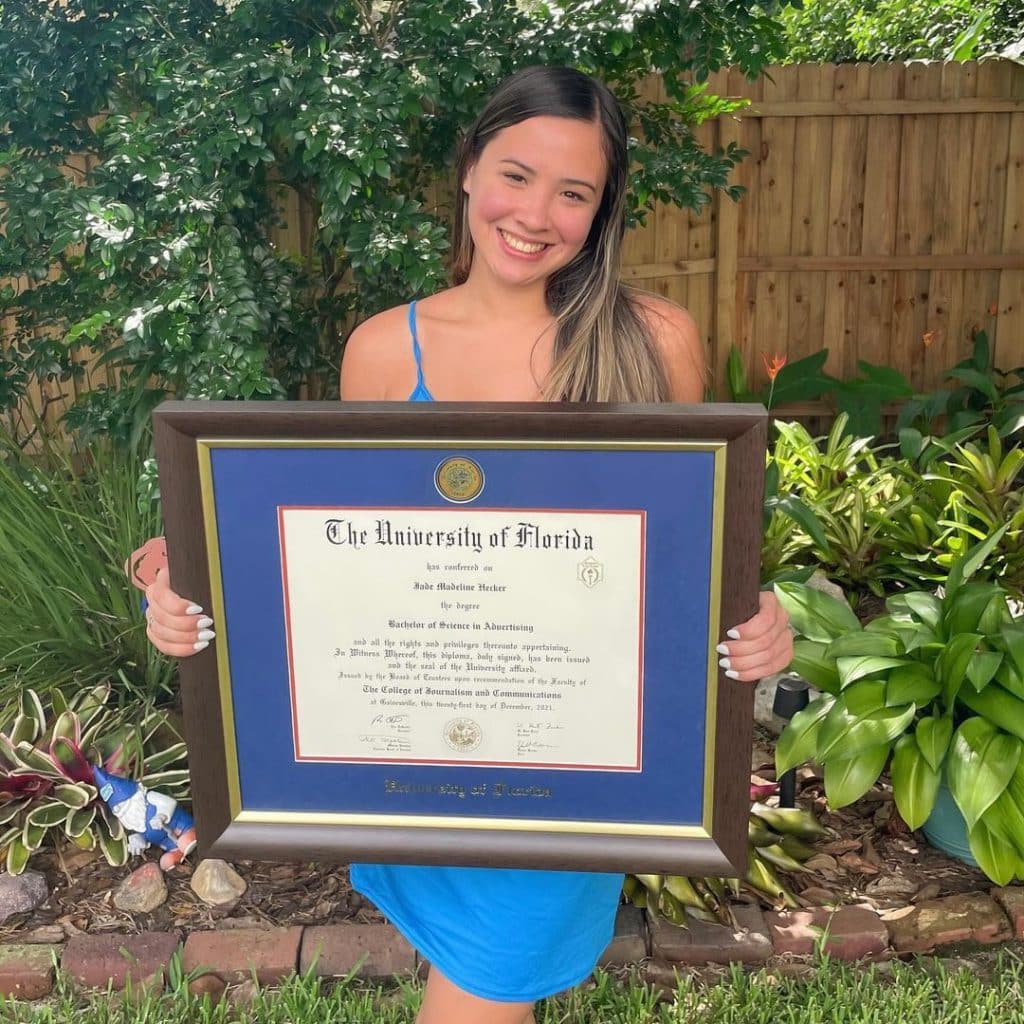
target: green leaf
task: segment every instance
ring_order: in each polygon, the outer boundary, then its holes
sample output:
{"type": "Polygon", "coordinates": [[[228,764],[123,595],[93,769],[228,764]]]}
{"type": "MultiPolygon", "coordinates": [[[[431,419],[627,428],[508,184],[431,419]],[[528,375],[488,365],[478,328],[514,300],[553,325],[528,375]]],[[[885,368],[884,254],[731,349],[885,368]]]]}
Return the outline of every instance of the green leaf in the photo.
{"type": "Polygon", "coordinates": [[[1006,788],[1017,767],[1021,754],[1022,742],[1015,737],[1003,732],[990,722],[980,717],[972,717],[962,723],[955,735],[946,767],[948,785],[967,823],[969,830],[973,829],[984,813],[1006,788]]]}
{"type": "Polygon", "coordinates": [[[808,505],[792,494],[776,498],[771,501],[771,508],[781,512],[790,518],[808,534],[816,545],[821,549],[827,549],[829,545],[828,539],[820,520],[808,505]]]}
{"type": "Polygon", "coordinates": [[[800,711],[787,723],[779,737],[776,749],[776,770],[779,775],[810,760],[815,756],[817,745],[817,737],[821,722],[831,708],[834,702],[830,697],[822,697],[813,701],[800,711]]]}
{"type": "Polygon", "coordinates": [[[833,694],[839,692],[840,682],[834,659],[826,655],[827,644],[799,638],[793,644],[794,651],[792,660],[788,668],[795,673],[820,690],[833,694]]]}
{"type": "Polygon", "coordinates": [[[936,672],[943,685],[943,698],[948,708],[952,706],[966,677],[968,666],[983,638],[977,634],[961,634],[952,638],[936,661],[936,672]]]}
{"type": "Polygon", "coordinates": [[[943,617],[942,603],[935,595],[922,592],[913,591],[903,594],[894,595],[886,601],[887,608],[894,613],[912,614],[927,626],[936,632],[940,629],[943,617]]]}
{"type": "Polygon", "coordinates": [[[948,606],[958,590],[985,562],[1001,541],[1009,525],[1004,523],[990,536],[964,553],[953,561],[947,579],[944,603],[948,606]]]}
{"type": "Polygon", "coordinates": [[[916,728],[915,736],[918,746],[926,760],[933,769],[938,772],[946,756],[953,733],[953,722],[947,717],[926,717],[919,721],[916,728]]]}
{"type": "Polygon", "coordinates": [[[1019,857],[1016,850],[999,837],[981,819],[968,831],[968,840],[971,852],[978,864],[987,876],[998,885],[1004,886],[1011,882],[1017,872],[1019,857]]]}
{"type": "Polygon", "coordinates": [[[837,659],[837,666],[842,687],[845,687],[859,679],[871,675],[910,664],[909,659],[871,656],[860,656],[858,657],[842,657],[837,659]]]}
{"type": "Polygon", "coordinates": [[[6,865],[8,873],[12,875],[19,875],[25,870],[32,852],[25,845],[20,839],[14,839],[7,848],[7,854],[6,865]]]}
{"type": "Polygon", "coordinates": [[[865,749],[852,758],[831,760],[825,765],[824,778],[826,793],[830,808],[837,809],[849,805],[869,791],[880,775],[885,766],[891,748],[887,743],[878,746],[865,749]]]}
{"type": "Polygon", "coordinates": [[[902,645],[897,638],[882,632],[864,630],[840,637],[828,645],[827,653],[830,658],[871,656],[878,657],[897,657],[904,653],[902,645]]]}
{"type": "Polygon", "coordinates": [[[71,813],[71,809],[65,804],[58,802],[49,802],[36,807],[26,818],[28,825],[35,826],[44,830],[64,823],[71,813]]]}
{"type": "Polygon", "coordinates": [[[892,669],[887,678],[887,702],[891,707],[911,703],[923,708],[941,693],[941,683],[935,677],[930,667],[917,661],[892,669]]]}
{"type": "Polygon", "coordinates": [[[891,774],[895,801],[901,817],[912,830],[920,828],[932,812],[940,782],[940,774],[929,762],[920,749],[914,735],[903,735],[896,743],[891,765],[891,774]]]}
{"type": "Polygon", "coordinates": [[[979,625],[983,615],[994,598],[1005,606],[1005,592],[996,584],[985,582],[972,582],[963,585],[949,602],[944,618],[945,635],[951,638],[963,633],[979,633],[979,625]]]}
{"type": "Polygon", "coordinates": [[[849,632],[860,632],[861,625],[847,603],[808,586],[794,583],[777,583],[774,589],[780,603],[789,616],[792,624],[799,634],[811,640],[827,643],[849,632]]]}
{"type": "Polygon", "coordinates": [[[903,708],[886,708],[865,716],[858,716],[851,713],[840,699],[824,719],[818,737],[818,760],[827,764],[830,759],[843,759],[852,757],[869,748],[889,744],[906,729],[914,717],[915,709],[913,705],[903,708]]]}
{"type": "Polygon", "coordinates": [[[969,662],[967,668],[967,676],[976,690],[980,691],[992,680],[1003,659],[1003,654],[996,652],[978,651],[969,662]]]}
{"type": "Polygon", "coordinates": [[[59,785],[54,788],[53,793],[54,797],[67,807],[77,810],[85,807],[98,796],[94,786],[83,783],[75,784],[59,785]]]}
{"type": "Polygon", "coordinates": [[[885,680],[863,680],[849,686],[843,691],[842,698],[848,709],[854,716],[861,717],[869,715],[886,707],[886,696],[887,686],[885,680]]]}

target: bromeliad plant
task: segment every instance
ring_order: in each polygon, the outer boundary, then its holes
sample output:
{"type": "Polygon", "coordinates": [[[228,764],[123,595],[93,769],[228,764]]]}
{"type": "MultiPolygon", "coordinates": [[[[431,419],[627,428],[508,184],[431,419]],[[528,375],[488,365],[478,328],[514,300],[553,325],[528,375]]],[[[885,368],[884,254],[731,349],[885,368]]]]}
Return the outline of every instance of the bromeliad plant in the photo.
{"type": "Polygon", "coordinates": [[[1024,624],[1012,618],[1005,590],[996,583],[970,580],[1002,539],[1006,526],[953,562],[942,595],[909,591],[888,598],[886,614],[862,627],[845,602],[794,583],[777,584],[776,591],[798,633],[792,668],[824,693],[791,720],[779,739],[776,756],[778,773],[811,759],[823,764],[826,795],[832,808],[848,805],[869,791],[889,762],[896,806],[911,829],[922,827],[933,809],[939,786],[945,781],[966,821],[971,852],[987,875],[1000,885],[1024,876],[1024,624]]]}
{"type": "Polygon", "coordinates": [[[122,865],[128,857],[127,837],[121,824],[98,797],[93,776],[93,765],[123,777],[132,777],[177,799],[187,794],[188,774],[184,766],[185,746],[167,714],[148,706],[120,710],[108,705],[112,686],[105,684],[81,691],[68,701],[55,690],[46,706],[35,691],[25,687],[18,700],[0,716],[0,850],[10,874],[19,874],[45,842],[67,842],[80,849],[99,847],[110,864],[122,865]]]}
{"type": "MultiPolygon", "coordinates": [[[[691,919],[727,923],[729,919],[729,896],[739,896],[744,889],[776,909],[795,908],[800,905],[777,872],[798,873],[807,870],[802,863],[814,854],[811,843],[827,835],[827,831],[810,811],[800,808],[774,808],[760,802],[753,802],[748,821],[748,856],[747,871],[744,878],[702,878],[677,875],[643,874],[627,875],[622,892],[636,906],[649,909],[676,925],[685,927],[691,919]]],[[[751,798],[756,799],[760,787],[751,786],[751,798]]]]}

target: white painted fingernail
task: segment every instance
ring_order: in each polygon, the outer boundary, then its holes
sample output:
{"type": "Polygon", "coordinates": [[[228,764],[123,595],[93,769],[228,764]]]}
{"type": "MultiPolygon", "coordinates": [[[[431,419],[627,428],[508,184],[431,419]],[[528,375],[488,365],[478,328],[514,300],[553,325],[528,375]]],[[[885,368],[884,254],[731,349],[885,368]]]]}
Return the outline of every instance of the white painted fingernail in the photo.
{"type": "Polygon", "coordinates": [[[198,652],[206,649],[209,645],[209,641],[201,641],[197,642],[193,645],[193,649],[198,652]]]}
{"type": "Polygon", "coordinates": [[[728,655],[729,650],[726,644],[720,643],[715,649],[718,654],[724,655],[728,655]]]}
{"type": "Polygon", "coordinates": [[[198,614],[203,612],[203,608],[201,606],[194,604],[188,606],[186,610],[186,614],[198,614]]]}
{"type": "Polygon", "coordinates": [[[739,678],[739,673],[734,670],[729,670],[725,673],[728,678],[736,680],[740,679],[739,678]]]}
{"type": "Polygon", "coordinates": [[[718,660],[720,667],[727,670],[731,668],[731,663],[729,658],[725,657],[718,660]]]}
{"type": "Polygon", "coordinates": [[[215,638],[215,632],[205,629],[198,632],[197,636],[199,641],[209,641],[215,638]]]}
{"type": "Polygon", "coordinates": [[[740,635],[737,629],[734,628],[727,631],[727,636],[735,640],[740,640],[740,635]]]}
{"type": "Polygon", "coordinates": [[[204,616],[197,621],[196,626],[199,629],[204,629],[209,627],[213,625],[213,619],[207,616],[204,616]]]}

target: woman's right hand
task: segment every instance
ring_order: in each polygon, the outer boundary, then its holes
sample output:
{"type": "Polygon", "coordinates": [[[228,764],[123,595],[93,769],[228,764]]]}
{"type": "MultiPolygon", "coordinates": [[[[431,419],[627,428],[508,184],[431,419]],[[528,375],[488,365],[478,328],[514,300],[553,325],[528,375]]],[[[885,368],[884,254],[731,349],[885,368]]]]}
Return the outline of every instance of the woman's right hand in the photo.
{"type": "Polygon", "coordinates": [[[187,657],[205,649],[215,636],[212,619],[206,615],[201,607],[175,593],[170,586],[169,573],[165,570],[158,570],[155,579],[145,590],[148,605],[146,613],[147,623],[147,636],[157,649],[165,654],[178,657],[187,657]]]}

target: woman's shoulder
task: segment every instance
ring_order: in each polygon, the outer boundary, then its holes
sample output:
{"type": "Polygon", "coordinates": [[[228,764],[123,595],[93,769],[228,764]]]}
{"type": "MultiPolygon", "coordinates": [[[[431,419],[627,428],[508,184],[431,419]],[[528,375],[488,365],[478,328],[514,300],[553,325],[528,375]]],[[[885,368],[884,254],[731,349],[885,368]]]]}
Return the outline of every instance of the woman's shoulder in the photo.
{"type": "Polygon", "coordinates": [[[409,304],[403,304],[378,313],[357,325],[346,340],[340,380],[341,399],[354,400],[386,400],[398,397],[410,378],[410,366],[414,380],[415,372],[412,356],[412,341],[408,325],[409,304]]]}
{"type": "Polygon", "coordinates": [[[686,309],[666,298],[651,293],[630,289],[629,298],[648,330],[669,381],[670,391],[673,401],[697,402],[702,401],[707,377],[707,359],[696,321],[686,309]]]}

